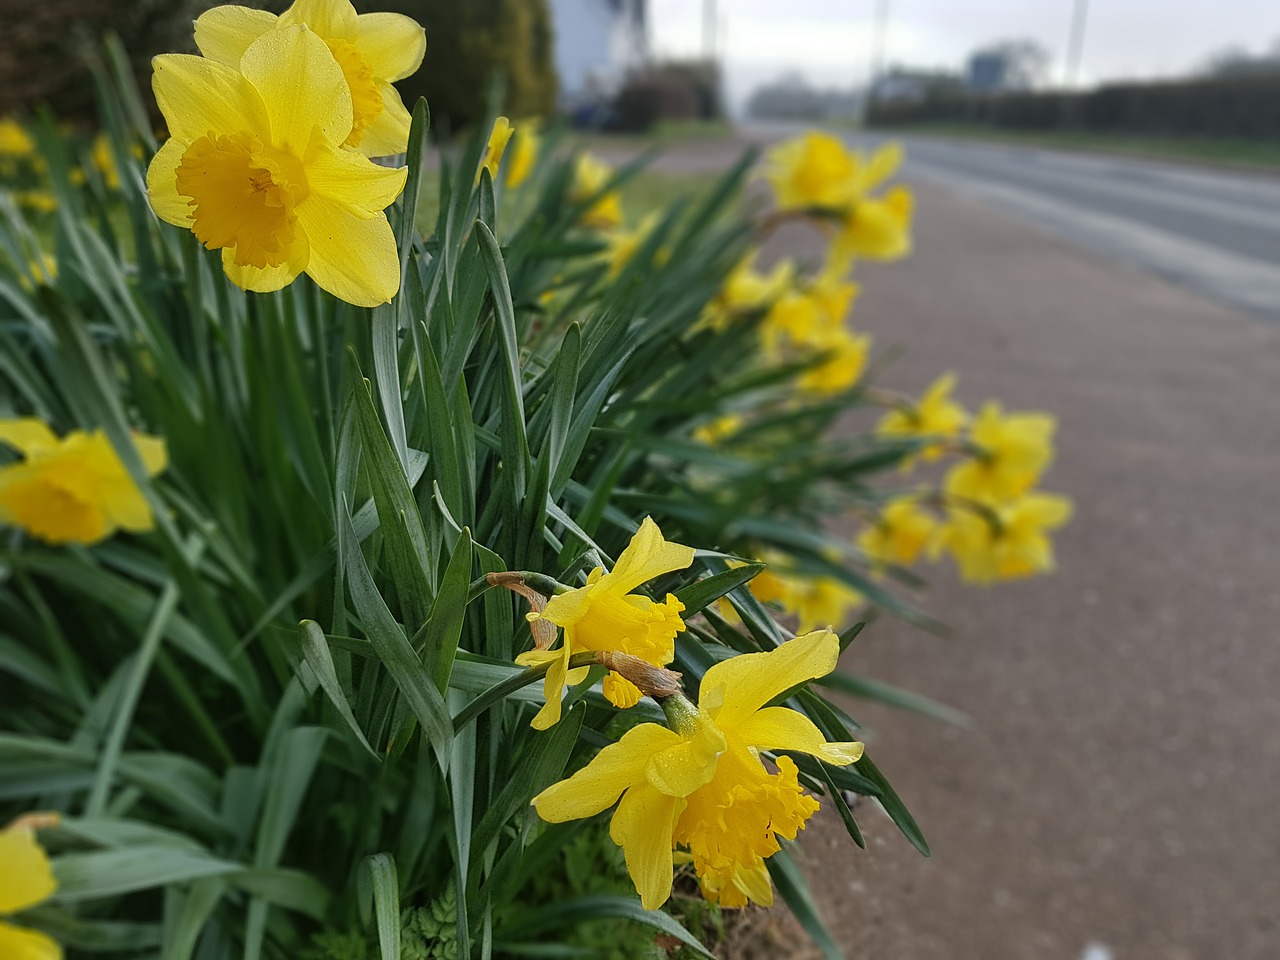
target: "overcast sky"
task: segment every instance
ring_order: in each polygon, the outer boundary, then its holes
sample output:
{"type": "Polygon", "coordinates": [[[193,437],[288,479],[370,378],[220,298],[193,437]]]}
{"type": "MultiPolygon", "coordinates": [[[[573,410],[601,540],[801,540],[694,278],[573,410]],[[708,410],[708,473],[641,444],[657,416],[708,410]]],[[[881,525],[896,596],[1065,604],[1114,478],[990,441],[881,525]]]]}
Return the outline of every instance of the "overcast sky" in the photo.
{"type": "MultiPolygon", "coordinates": [[[[1186,72],[1203,63],[1210,54],[1234,46],[1261,53],[1280,38],[1280,0],[1088,0],[1088,22],[1080,74],[1084,81],[1171,75],[1186,72]]],[[[866,81],[872,54],[872,27],[877,0],[715,0],[730,95],[739,104],[756,84],[797,69],[815,82],[848,87],[866,81]]],[[[890,0],[885,62],[920,67],[959,67],[973,49],[1001,39],[1034,38],[1051,51],[1053,78],[1061,78],[1072,9],[1076,0],[890,0]]],[[[692,55],[702,51],[703,0],[649,0],[652,42],[658,55],[692,55]]]]}

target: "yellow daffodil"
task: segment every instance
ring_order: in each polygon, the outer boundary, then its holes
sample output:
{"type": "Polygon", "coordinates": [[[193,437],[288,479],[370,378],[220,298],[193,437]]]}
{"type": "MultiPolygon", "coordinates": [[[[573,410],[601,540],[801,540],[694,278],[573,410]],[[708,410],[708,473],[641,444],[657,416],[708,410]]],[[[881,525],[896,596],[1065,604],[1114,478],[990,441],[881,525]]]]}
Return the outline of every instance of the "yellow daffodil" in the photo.
{"type": "Polygon", "coordinates": [[[980,451],[973,458],[957,465],[948,472],[944,485],[949,494],[988,503],[997,503],[1018,496],[1034,485],[1053,458],[1053,436],[1057,421],[1045,413],[1003,413],[1000,405],[992,400],[985,405],[971,426],[969,439],[980,451]]]}
{"type": "Polygon", "coordinates": [[[35,141],[21,124],[15,119],[11,117],[0,118],[0,157],[24,158],[32,156],[36,149],[35,141]]]}
{"type": "MultiPolygon", "coordinates": [[[[968,415],[964,408],[951,397],[956,381],[955,374],[946,373],[934,381],[924,392],[917,403],[892,410],[883,417],[876,426],[876,432],[885,437],[936,437],[947,441],[958,437],[968,420],[968,415]]],[[[924,447],[918,454],[924,461],[934,461],[943,455],[947,446],[944,441],[924,447]]],[[[904,469],[909,468],[913,457],[904,463],[904,469]]]]}
{"type": "Polygon", "coordinates": [[[770,558],[768,567],[749,582],[749,590],[762,603],[775,603],[785,614],[797,617],[797,631],[802,633],[821,628],[838,626],[843,622],[849,608],[864,602],[861,594],[841,581],[832,577],[805,573],[791,569],[784,559],[770,558]]]}
{"type": "MultiPolygon", "coordinates": [[[[508,118],[500,115],[495,121],[481,158],[481,168],[488,170],[492,179],[496,180],[500,164],[514,130],[508,118]]],[[[481,175],[478,171],[476,179],[478,183],[481,175]]]]}
{"type": "MultiPolygon", "coordinates": [[[[35,838],[34,825],[57,820],[46,815],[20,819],[0,832],[0,917],[11,916],[49,899],[58,889],[48,856],[35,838]]],[[[60,945],[43,933],[0,920],[0,956],[7,960],[59,960],[63,955],[60,945]]]]}
{"type": "MultiPolygon", "coordinates": [[[[659,224],[660,218],[658,211],[654,211],[644,217],[633,229],[619,228],[608,231],[604,236],[606,246],[605,257],[609,264],[608,278],[613,279],[628,265],[659,224]]],[[[669,257],[669,249],[660,249],[655,252],[653,260],[656,265],[662,265],[669,257]]]]}
{"type": "MultiPolygon", "coordinates": [[[[674,636],[684,628],[681,602],[669,593],[662,603],[632,592],[640,585],[660,575],[689,567],[694,557],[693,548],[666,541],[652,518],[645,519],[609,574],[598,566],[591,572],[585,586],[551,597],[542,612],[528,614],[529,621],[546,620],[564,629],[564,638],[559,650],[529,650],[515,659],[524,666],[550,664],[544,684],[546,703],[531,723],[537,729],[546,729],[560,720],[562,691],[566,683],[579,683],[587,669],[568,670],[572,654],[589,651],[620,651],[661,667],[674,660],[674,636]]],[[[612,672],[603,690],[616,706],[630,706],[639,700],[639,692],[632,683],[612,672]]]]}
{"type": "Polygon", "coordinates": [[[797,380],[797,386],[804,392],[819,396],[830,396],[849,389],[857,382],[865,368],[871,344],[871,337],[866,334],[854,334],[842,328],[828,328],[810,340],[806,345],[812,351],[826,355],[826,359],[803,372],[797,380]]]}
{"type": "Polygon", "coordinates": [[[856,197],[858,157],[837,137],[820,132],[810,132],[776,147],[767,154],[765,175],[773,187],[778,207],[783,210],[818,208],[843,208],[856,197]]]}
{"type": "Polygon", "coordinates": [[[793,839],[819,804],[801,791],[794,762],[783,755],[776,759],[777,772],[770,772],[760,758],[761,751],[789,750],[809,754],[834,765],[846,765],[862,757],[861,742],[829,742],[807,717],[789,708],[765,705],[789,688],[832,672],[839,657],[839,639],[828,630],[797,637],[768,652],[731,657],[706,670],[697,708],[678,695],[663,700],[671,728],[647,722],[631,729],[616,743],[606,747],[583,769],[539,794],[532,802],[542,819],[556,823],[593,816],[620,800],[611,820],[610,835],[623,849],[628,869],[645,909],[656,909],[670,897],[675,845],[687,850],[706,897],[725,906],[744,906],[749,899],[768,905],[773,898],[765,860],[780,849],[777,836],[793,839]]]}
{"type": "Polygon", "coordinates": [[[1031,492],[988,509],[989,513],[960,506],[952,508],[948,522],[941,529],[938,546],[951,554],[964,581],[980,584],[1025,577],[1054,570],[1053,544],[1047,534],[1065,524],[1072,513],[1072,502],[1064,496],[1037,492],[1031,492]]]}
{"type": "Polygon", "coordinates": [[[897,186],[878,197],[865,197],[856,201],[846,215],[834,242],[834,247],[838,255],[845,258],[860,257],[883,261],[897,260],[910,254],[912,248],[911,227],[915,203],[913,193],[906,186],[897,186]]]}
{"type": "Polygon", "coordinates": [[[513,188],[518,187],[527,180],[536,164],[540,150],[541,142],[538,119],[529,118],[519,122],[516,127],[507,176],[507,184],[513,188]]]}
{"type": "MultiPolygon", "coordinates": [[[[115,159],[115,155],[108,138],[105,133],[99,133],[94,139],[91,147],[90,156],[91,161],[101,174],[104,183],[109,189],[118,190],[121,185],[120,173],[115,159]]],[[[135,145],[130,153],[137,159],[142,159],[142,151],[140,145],[135,145]]],[[[76,173],[80,175],[79,179],[83,182],[84,174],[78,168],[72,171],[72,182],[76,181],[76,173]]]]}
{"type": "Polygon", "coordinates": [[[737,433],[742,427],[745,421],[741,415],[730,413],[718,417],[694,429],[692,435],[695,440],[708,446],[717,446],[737,433]]]}
{"type": "Polygon", "coordinates": [[[204,57],[171,54],[155,57],[153,89],[172,136],[152,160],[146,179],[151,206],[163,220],[191,230],[208,249],[221,249],[224,269],[232,282],[251,291],[279,290],[305,271],[317,284],[339,298],[363,307],[388,302],[398,291],[400,276],[395,240],[383,210],[403,191],[407,170],[381,167],[341,145],[351,128],[352,100],[342,69],[322,39],[305,26],[283,26],[266,32],[246,48],[237,70],[204,57]]]}
{"type": "Polygon", "coordinates": [[[858,535],[856,543],[876,566],[897,565],[910,566],[932,542],[938,527],[938,520],[912,497],[902,497],[886,504],[874,521],[858,535]]]}
{"type": "Polygon", "coordinates": [[[620,196],[616,190],[598,195],[614,173],[611,167],[589,152],[578,155],[575,165],[573,182],[570,189],[568,199],[572,204],[583,204],[592,198],[596,198],[578,219],[581,226],[596,229],[609,229],[619,227],[623,220],[620,196]]]}
{"type": "MultiPolygon", "coordinates": [[[[50,543],[95,544],[120,529],[141,532],[153,529],[154,519],[148,504],[101,429],[90,433],[78,430],[58,439],[43,422],[33,418],[0,421],[0,443],[21,452],[23,460],[0,467],[0,522],[18,526],[50,543]]],[[[163,440],[135,434],[134,442],[150,476],[160,473],[168,462],[163,440]]]]}
{"type": "Polygon", "coordinates": [[[19,205],[27,209],[40,213],[51,213],[57,209],[58,203],[54,194],[47,190],[39,189],[32,189],[15,192],[14,199],[19,205]]]}
{"type": "Polygon", "coordinates": [[[837,334],[843,332],[845,318],[860,289],[859,285],[825,271],[804,289],[787,291],[773,303],[760,328],[765,356],[780,360],[787,346],[800,348],[808,352],[839,346],[837,334]]]}
{"type": "Polygon", "coordinates": [[[195,41],[203,56],[237,70],[245,54],[263,35],[280,28],[305,26],[325,42],[345,79],[351,103],[345,131],[331,121],[325,135],[326,142],[355,148],[368,157],[388,156],[405,152],[412,118],[391,83],[411,75],[420,67],[426,51],[426,35],[419,24],[403,14],[384,12],[358,14],[349,0],[297,0],[281,15],[233,5],[213,7],[195,21],[195,41]]]}
{"type": "Polygon", "coordinates": [[[704,308],[699,322],[717,331],[725,330],[734,317],[766,309],[786,293],[793,283],[794,265],[790,260],[780,260],[767,275],[755,271],[754,265],[758,250],[754,250],[735,265],[717,294],[704,308]]]}

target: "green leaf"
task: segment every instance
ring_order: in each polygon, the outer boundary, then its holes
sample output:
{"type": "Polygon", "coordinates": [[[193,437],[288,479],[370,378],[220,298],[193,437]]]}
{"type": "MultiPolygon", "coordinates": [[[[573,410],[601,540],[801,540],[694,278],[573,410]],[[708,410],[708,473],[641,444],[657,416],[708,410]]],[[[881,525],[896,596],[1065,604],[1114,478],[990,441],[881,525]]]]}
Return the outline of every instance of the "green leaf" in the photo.
{"type": "Polygon", "coordinates": [[[901,799],[866,753],[854,765],[857,771],[877,785],[880,790],[879,801],[890,817],[916,849],[927,858],[931,855],[929,846],[921,830],[901,799]]]}
{"type": "Polygon", "coordinates": [[[684,605],[683,617],[691,617],[736,588],[748,582],[767,566],[763,563],[756,562],[733,568],[698,581],[676,591],[675,595],[684,605]]]}
{"type": "Polygon", "coordinates": [[[637,898],[621,896],[606,896],[600,895],[575,898],[558,902],[542,908],[499,931],[504,938],[524,939],[559,930],[593,919],[617,918],[645,924],[679,940],[699,955],[714,960],[714,956],[687,930],[676,920],[662,910],[645,910],[637,898]]]}
{"type": "Polygon", "coordinates": [[[69,903],[106,897],[214,876],[223,876],[243,870],[243,866],[201,852],[164,845],[143,844],[136,847],[60,855],[52,861],[59,888],[51,899],[55,903],[69,903]]]}
{"type": "Polygon", "coordinates": [[[340,523],[345,530],[345,550],[344,565],[349,592],[358,615],[376,654],[406,699],[414,715],[422,726],[424,734],[435,749],[443,764],[453,733],[452,722],[442,697],[387,607],[373,580],[358,543],[349,513],[343,509],[340,523]]]}
{"type": "Polygon", "coordinates": [[[379,759],[356,719],[338,677],[327,639],[317,623],[305,619],[299,625],[299,640],[306,663],[310,668],[320,686],[359,742],[374,759],[379,759]]]}
{"type": "Polygon", "coordinates": [[[401,929],[399,888],[395,861],[388,853],[378,853],[365,858],[364,865],[368,872],[369,881],[377,927],[379,949],[381,960],[401,960],[401,929]]]}
{"type": "Polygon", "coordinates": [[[817,684],[857,697],[882,703],[935,718],[954,725],[966,728],[972,726],[972,718],[967,714],[925,696],[911,692],[887,683],[869,678],[842,673],[833,673],[816,680],[817,684]]]}
{"type": "Polygon", "coordinates": [[[782,898],[818,948],[828,960],[843,960],[844,954],[836,943],[814,904],[803,875],[786,849],[777,852],[765,862],[782,898]]]}
{"type": "Polygon", "coordinates": [[[425,667],[434,680],[442,695],[449,686],[449,680],[465,619],[472,566],[472,543],[469,531],[465,530],[455,543],[454,550],[443,578],[429,618],[423,629],[424,637],[423,650],[425,667]]]}

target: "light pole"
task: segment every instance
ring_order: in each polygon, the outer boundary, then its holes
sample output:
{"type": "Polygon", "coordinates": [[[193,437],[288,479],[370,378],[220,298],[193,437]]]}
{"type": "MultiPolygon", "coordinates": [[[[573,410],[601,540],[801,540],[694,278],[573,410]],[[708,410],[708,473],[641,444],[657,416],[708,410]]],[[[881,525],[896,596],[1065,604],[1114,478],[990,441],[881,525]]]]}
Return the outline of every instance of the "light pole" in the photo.
{"type": "Polygon", "coordinates": [[[870,85],[873,86],[883,70],[886,44],[886,38],[890,14],[891,0],[876,0],[875,15],[872,34],[872,47],[870,77],[870,85]]]}
{"type": "Polygon", "coordinates": [[[1078,73],[1080,65],[1086,29],[1088,12],[1088,0],[1074,0],[1074,4],[1068,40],[1068,46],[1064,77],[1064,86],[1068,88],[1074,87],[1078,81],[1078,73]]]}

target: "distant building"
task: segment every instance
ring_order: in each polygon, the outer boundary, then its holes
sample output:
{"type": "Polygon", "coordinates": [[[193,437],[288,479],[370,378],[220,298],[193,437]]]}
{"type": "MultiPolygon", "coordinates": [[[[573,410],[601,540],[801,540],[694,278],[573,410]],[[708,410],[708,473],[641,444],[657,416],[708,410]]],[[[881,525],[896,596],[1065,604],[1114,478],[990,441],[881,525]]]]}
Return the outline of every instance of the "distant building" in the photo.
{"type": "Polygon", "coordinates": [[[775,81],[757,86],[746,103],[746,114],[757,119],[780,120],[815,120],[857,117],[861,109],[863,95],[857,90],[822,89],[811,86],[801,74],[791,72],[775,81]]]}
{"type": "Polygon", "coordinates": [[[562,106],[572,109],[579,104],[598,101],[616,92],[627,72],[647,62],[649,56],[647,0],[548,0],[555,33],[556,62],[562,106]]]}

